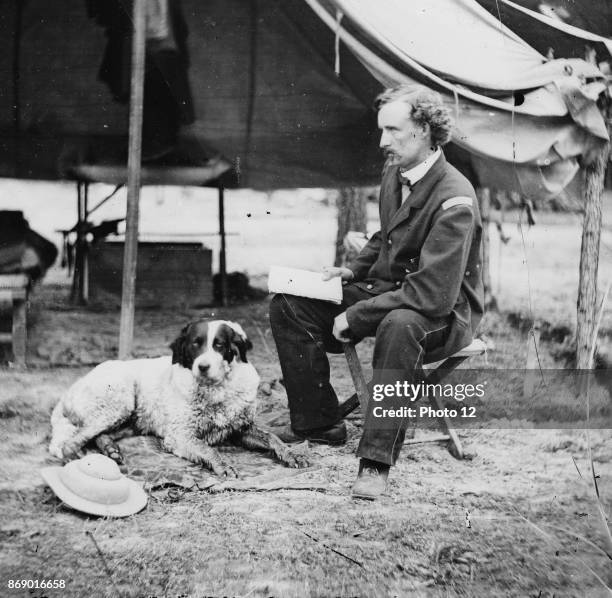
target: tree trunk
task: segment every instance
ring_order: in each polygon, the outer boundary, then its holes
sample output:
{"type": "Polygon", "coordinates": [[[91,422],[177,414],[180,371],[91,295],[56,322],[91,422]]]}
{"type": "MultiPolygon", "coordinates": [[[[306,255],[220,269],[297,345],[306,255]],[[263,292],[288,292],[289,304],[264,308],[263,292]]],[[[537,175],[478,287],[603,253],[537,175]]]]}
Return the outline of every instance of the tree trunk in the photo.
{"type": "Polygon", "coordinates": [[[585,205],[580,262],[580,271],[577,310],[576,355],[576,369],[589,369],[593,366],[591,357],[594,340],[596,313],[598,267],[602,217],[602,203],[604,179],[610,148],[607,143],[598,154],[595,160],[585,168],[585,205]]]}
{"type": "Polygon", "coordinates": [[[350,187],[340,189],[337,200],[338,227],[334,265],[340,266],[351,261],[354,255],[349,255],[345,249],[343,243],[345,235],[350,231],[357,231],[366,233],[367,229],[367,192],[366,188],[350,187]]]}

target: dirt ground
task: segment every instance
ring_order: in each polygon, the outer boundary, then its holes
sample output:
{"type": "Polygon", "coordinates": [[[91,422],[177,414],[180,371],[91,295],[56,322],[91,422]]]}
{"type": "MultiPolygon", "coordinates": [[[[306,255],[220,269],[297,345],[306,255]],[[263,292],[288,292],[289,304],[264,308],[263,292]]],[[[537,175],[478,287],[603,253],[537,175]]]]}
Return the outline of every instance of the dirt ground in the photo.
{"type": "MultiPolygon", "coordinates": [[[[604,512],[609,518],[612,505],[612,436],[609,429],[578,430],[540,429],[523,417],[522,380],[516,381],[490,400],[499,419],[489,419],[485,428],[460,431],[471,460],[456,461],[441,444],[407,445],[391,474],[389,494],[376,503],[351,500],[350,491],[358,466],[354,454],[360,434],[360,419],[348,420],[349,442],[341,448],[309,446],[312,468],[296,476],[266,456],[225,448],[246,481],[263,474],[273,485],[256,489],[214,492],[173,486],[149,487],[147,509],[127,519],[104,519],[82,515],[64,506],[44,484],[38,470],[58,462],[47,454],[50,411],[71,383],[100,361],[116,356],[119,311],[68,306],[65,273],[54,271],[34,294],[30,311],[28,370],[0,369],[0,596],[114,597],[118,596],[381,597],[393,596],[442,597],[610,597],[612,570],[607,534],[590,483],[590,450],[604,512]],[[64,590],[9,589],[8,582],[14,580],[65,580],[64,590]]],[[[333,246],[333,208],[308,200],[287,206],[268,197],[238,201],[229,211],[230,223],[241,235],[230,241],[230,257],[256,276],[263,273],[263,264],[278,263],[279,247],[292,248],[286,263],[315,268],[330,259],[333,246]],[[250,227],[274,216],[275,246],[266,246],[259,228],[256,250],[250,227]],[[286,226],[291,211],[300,228],[286,226]],[[313,246],[314,230],[325,235],[313,246]]],[[[259,423],[281,424],[289,421],[274,346],[267,321],[268,299],[221,308],[137,311],[135,331],[135,356],[156,356],[168,352],[168,345],[187,321],[200,317],[228,318],[241,322],[255,345],[251,359],[261,376],[259,423]]],[[[518,242],[505,252],[499,270],[502,309],[530,314],[518,281],[526,279],[520,266],[528,259],[531,270],[531,298],[536,317],[567,321],[574,299],[574,261],[564,259],[574,246],[552,246],[561,229],[577,232],[573,217],[555,222],[554,218],[527,243],[528,257],[518,242]]],[[[469,367],[505,370],[525,364],[527,332],[510,325],[507,313],[487,315],[481,330],[491,349],[485,358],[472,359],[469,367]]],[[[352,385],[342,356],[332,356],[334,384],[341,399],[352,394],[352,385]]],[[[539,354],[543,368],[562,367],[552,356],[558,348],[543,341],[539,354]]],[[[600,388],[591,399],[602,415],[610,417],[610,394],[600,388]]],[[[367,340],[358,347],[363,364],[367,367],[372,345],[367,340]]],[[[49,210],[47,221],[38,213],[41,226],[56,227],[49,210]]],[[[603,240],[609,243],[610,225],[603,240]]]]}
{"type": "MultiPolygon", "coordinates": [[[[349,420],[349,444],[339,448],[312,446],[308,449],[314,465],[301,479],[317,488],[213,493],[164,487],[149,491],[149,504],[144,512],[121,521],[84,516],[66,508],[45,486],[37,470],[56,461],[47,454],[50,411],[67,387],[94,364],[115,354],[119,313],[62,308],[56,301],[61,287],[42,288],[33,302],[33,327],[37,341],[30,345],[29,371],[3,370],[1,376],[0,429],[4,440],[0,448],[1,498],[0,530],[2,595],[11,596],[369,596],[608,596],[612,580],[610,561],[597,547],[606,548],[606,538],[589,485],[579,475],[573,459],[588,480],[587,446],[584,432],[566,430],[506,429],[522,423],[505,420],[482,430],[467,430],[461,433],[473,460],[457,461],[438,443],[406,447],[392,474],[389,495],[374,504],[349,498],[358,463],[354,455],[359,436],[359,419],[349,420]],[[65,590],[7,590],[8,579],[65,579],[65,590]]],[[[136,353],[141,356],[162,354],[183,323],[195,317],[228,317],[242,322],[255,345],[252,358],[264,381],[260,422],[284,423],[288,416],[267,320],[267,299],[255,303],[199,310],[138,312],[136,326],[136,353]]],[[[484,331],[497,348],[487,356],[488,367],[506,367],[521,356],[526,340],[504,323],[502,316],[489,316],[484,331]]],[[[608,430],[589,434],[603,504],[610,513],[612,444],[608,430]]],[[[281,481],[289,471],[265,457],[232,450],[228,456],[248,476],[262,471],[281,481]]],[[[341,357],[333,357],[335,385],[343,398],[352,392],[349,377],[341,357]]],[[[365,365],[371,346],[366,344],[359,349],[365,365]]],[[[542,359],[553,364],[544,347],[542,359]]]]}

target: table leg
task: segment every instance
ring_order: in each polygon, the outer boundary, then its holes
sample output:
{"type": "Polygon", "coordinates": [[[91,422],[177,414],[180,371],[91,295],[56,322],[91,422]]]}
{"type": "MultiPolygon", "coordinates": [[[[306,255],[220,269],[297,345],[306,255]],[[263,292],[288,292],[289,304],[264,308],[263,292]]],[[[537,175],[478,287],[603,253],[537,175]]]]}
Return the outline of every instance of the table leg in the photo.
{"type": "Polygon", "coordinates": [[[27,328],[27,300],[19,299],[14,301],[13,311],[12,332],[14,360],[17,365],[22,366],[26,366],[26,350],[27,328]]]}

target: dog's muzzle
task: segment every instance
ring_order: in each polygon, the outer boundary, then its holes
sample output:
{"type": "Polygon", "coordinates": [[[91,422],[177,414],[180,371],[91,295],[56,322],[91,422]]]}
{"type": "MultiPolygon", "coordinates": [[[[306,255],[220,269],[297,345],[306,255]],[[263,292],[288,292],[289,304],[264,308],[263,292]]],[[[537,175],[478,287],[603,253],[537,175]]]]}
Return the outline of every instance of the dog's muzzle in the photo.
{"type": "Polygon", "coordinates": [[[229,365],[223,358],[221,354],[213,350],[208,350],[193,361],[192,371],[193,375],[202,382],[212,384],[220,384],[225,378],[230,369],[229,365]]]}

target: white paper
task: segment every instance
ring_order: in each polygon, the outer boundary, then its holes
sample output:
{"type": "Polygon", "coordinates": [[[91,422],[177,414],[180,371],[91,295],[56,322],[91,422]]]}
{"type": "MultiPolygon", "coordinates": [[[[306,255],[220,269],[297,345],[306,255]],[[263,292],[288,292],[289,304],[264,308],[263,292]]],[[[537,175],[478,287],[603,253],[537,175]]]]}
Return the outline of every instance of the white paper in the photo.
{"type": "Polygon", "coordinates": [[[335,277],[327,281],[322,280],[322,273],[288,267],[278,266],[271,266],[268,281],[268,288],[270,293],[282,293],[299,296],[329,301],[338,304],[342,303],[342,283],[340,277],[335,277]]]}

